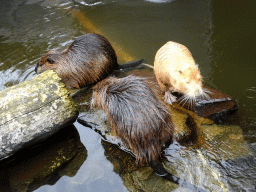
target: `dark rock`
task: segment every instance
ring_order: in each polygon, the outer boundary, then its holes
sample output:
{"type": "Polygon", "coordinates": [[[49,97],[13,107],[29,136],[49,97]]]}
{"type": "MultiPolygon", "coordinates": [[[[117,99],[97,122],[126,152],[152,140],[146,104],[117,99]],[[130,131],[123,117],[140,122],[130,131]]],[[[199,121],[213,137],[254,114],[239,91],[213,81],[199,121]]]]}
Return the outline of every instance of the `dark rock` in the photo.
{"type": "Polygon", "coordinates": [[[203,87],[212,93],[208,93],[209,97],[210,98],[199,98],[192,107],[192,110],[189,104],[184,104],[184,106],[182,107],[189,109],[193,111],[199,116],[201,117],[214,119],[216,121],[223,116],[227,117],[226,116],[233,113],[238,109],[238,105],[236,100],[230,96],[226,94],[224,94],[218,91],[207,86],[203,87]]]}

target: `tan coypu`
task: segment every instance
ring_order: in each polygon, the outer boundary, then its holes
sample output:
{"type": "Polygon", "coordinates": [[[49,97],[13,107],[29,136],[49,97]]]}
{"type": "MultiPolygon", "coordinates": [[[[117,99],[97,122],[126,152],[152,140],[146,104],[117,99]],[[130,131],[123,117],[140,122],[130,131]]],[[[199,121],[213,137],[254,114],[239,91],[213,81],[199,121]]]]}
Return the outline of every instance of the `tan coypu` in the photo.
{"type": "Polygon", "coordinates": [[[69,89],[78,88],[82,88],[87,86],[92,85],[112,74],[114,70],[124,69],[129,68],[135,67],[141,64],[142,60],[137,62],[129,63],[120,66],[117,62],[117,57],[115,51],[110,43],[106,38],[101,35],[94,33],[89,33],[84,35],[77,37],[71,44],[68,48],[63,51],[55,50],[51,50],[43,56],[37,64],[35,70],[37,74],[44,72],[44,71],[52,69],[58,74],[69,89]]]}
{"type": "Polygon", "coordinates": [[[145,78],[131,75],[123,78],[118,78],[110,77],[96,84],[93,88],[93,104],[103,110],[107,115],[108,120],[112,128],[112,132],[126,144],[129,146],[136,156],[136,162],[141,163],[149,162],[153,160],[157,160],[161,155],[161,149],[167,141],[172,141],[174,128],[170,111],[158,97],[145,78]]]}
{"type": "Polygon", "coordinates": [[[199,97],[208,97],[207,93],[206,95],[207,90],[203,89],[202,81],[202,77],[198,68],[198,66],[193,58],[191,53],[188,48],[181,44],[175,42],[169,41],[158,50],[155,57],[154,66],[154,70],[158,84],[159,84],[161,91],[165,92],[165,102],[171,104],[176,101],[176,97],[171,93],[177,92],[183,95],[181,102],[185,102],[189,101],[191,105],[199,97]]]}

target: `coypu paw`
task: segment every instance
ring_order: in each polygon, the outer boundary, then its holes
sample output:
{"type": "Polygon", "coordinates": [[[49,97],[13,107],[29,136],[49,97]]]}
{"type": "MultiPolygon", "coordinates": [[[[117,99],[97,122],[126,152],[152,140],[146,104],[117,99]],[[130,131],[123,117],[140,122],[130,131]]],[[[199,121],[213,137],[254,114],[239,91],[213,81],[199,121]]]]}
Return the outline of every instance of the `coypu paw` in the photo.
{"type": "Polygon", "coordinates": [[[171,104],[177,101],[177,97],[173,95],[172,94],[170,91],[166,91],[165,93],[164,100],[166,103],[171,104]]]}

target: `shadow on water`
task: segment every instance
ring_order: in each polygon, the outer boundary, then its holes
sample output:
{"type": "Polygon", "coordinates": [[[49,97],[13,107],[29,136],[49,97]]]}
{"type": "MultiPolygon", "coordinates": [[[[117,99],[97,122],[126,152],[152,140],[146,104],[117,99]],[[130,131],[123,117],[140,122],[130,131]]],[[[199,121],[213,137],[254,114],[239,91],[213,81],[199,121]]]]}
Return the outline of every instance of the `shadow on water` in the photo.
{"type": "MultiPolygon", "coordinates": [[[[198,64],[204,79],[204,83],[214,88],[232,96],[238,100],[239,108],[238,112],[229,118],[230,125],[239,125],[243,132],[236,133],[237,126],[234,129],[231,135],[235,139],[247,142],[255,154],[256,132],[256,112],[255,63],[255,40],[256,21],[255,2],[247,0],[240,3],[236,2],[212,0],[201,0],[189,1],[177,0],[173,1],[141,0],[102,1],[64,0],[12,0],[14,1],[1,1],[0,15],[0,90],[29,79],[35,75],[34,68],[40,57],[52,48],[64,50],[74,38],[86,32],[99,32],[106,36],[115,47],[120,63],[127,61],[122,52],[135,59],[145,58],[148,64],[153,64],[156,51],[166,42],[170,40],[176,41],[187,46],[198,64]]],[[[101,143],[101,137],[90,129],[75,123],[76,128],[73,127],[55,138],[57,143],[47,141],[41,145],[47,148],[36,147],[27,151],[23,151],[13,157],[14,161],[7,163],[1,170],[0,189],[18,191],[16,187],[22,189],[27,186],[23,182],[30,184],[29,190],[46,191],[127,191],[121,177],[115,172],[120,173],[123,167],[117,167],[107,152],[114,148],[101,143]],[[45,159],[50,152],[45,149],[49,148],[56,152],[73,146],[74,150],[65,152],[70,157],[56,166],[56,160],[61,158],[59,152],[45,159]],[[70,171],[68,167],[78,154],[82,155],[79,162],[74,164],[74,172],[70,171]],[[48,174],[43,168],[46,164],[52,166],[53,175],[48,174]],[[67,144],[70,138],[74,145],[67,144]],[[44,162],[34,163],[43,158],[44,162]],[[75,137],[71,139],[67,133],[75,137]],[[60,138],[67,138],[65,142],[60,138]],[[87,148],[88,158],[85,152],[87,148]],[[39,175],[43,170],[43,175],[39,175]]],[[[231,190],[240,191],[255,191],[255,155],[251,155],[250,157],[240,157],[236,159],[213,161],[209,160],[210,164],[221,172],[221,179],[231,190]]],[[[236,143],[217,143],[214,139],[207,144],[206,157],[214,160],[220,151],[214,151],[216,145],[227,154],[236,143]]],[[[210,131],[209,138],[214,138],[210,132],[215,130],[213,126],[210,131]]],[[[176,161],[182,161],[181,156],[176,156],[176,161]]],[[[193,161],[197,158],[192,155],[193,161]]]]}

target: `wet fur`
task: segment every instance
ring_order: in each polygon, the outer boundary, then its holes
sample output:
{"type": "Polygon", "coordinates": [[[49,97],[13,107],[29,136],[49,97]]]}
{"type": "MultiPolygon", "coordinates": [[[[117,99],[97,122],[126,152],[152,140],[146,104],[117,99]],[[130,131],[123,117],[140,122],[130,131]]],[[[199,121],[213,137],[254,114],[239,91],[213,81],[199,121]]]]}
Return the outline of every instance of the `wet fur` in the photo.
{"type": "Polygon", "coordinates": [[[189,49],[183,45],[175,42],[169,41],[157,51],[155,58],[154,65],[154,69],[157,81],[160,87],[161,91],[165,92],[165,101],[171,104],[177,99],[171,94],[174,92],[178,92],[184,95],[183,100],[187,101],[188,100],[194,100],[201,95],[205,95],[204,91],[202,87],[202,77],[189,49]]]}
{"type": "MultiPolygon", "coordinates": [[[[68,48],[63,51],[53,50],[49,51],[46,55],[43,56],[37,64],[35,70],[38,74],[50,69],[54,70],[58,74],[69,89],[76,88],[82,88],[94,84],[112,74],[114,70],[122,68],[117,62],[117,57],[115,51],[109,41],[104,37],[98,34],[90,33],[77,37],[68,48]]],[[[129,67],[129,65],[123,67],[129,67]]]]}
{"type": "Polygon", "coordinates": [[[131,76],[122,78],[118,78],[110,77],[96,84],[93,88],[93,103],[104,111],[107,115],[108,120],[112,128],[113,133],[129,146],[132,151],[136,154],[136,161],[139,163],[150,162],[153,160],[157,160],[161,155],[161,149],[167,141],[172,142],[174,127],[170,111],[159,99],[154,91],[146,80],[146,78],[131,76]]]}

